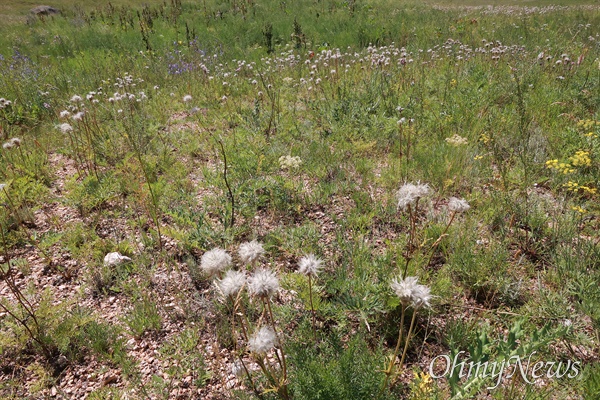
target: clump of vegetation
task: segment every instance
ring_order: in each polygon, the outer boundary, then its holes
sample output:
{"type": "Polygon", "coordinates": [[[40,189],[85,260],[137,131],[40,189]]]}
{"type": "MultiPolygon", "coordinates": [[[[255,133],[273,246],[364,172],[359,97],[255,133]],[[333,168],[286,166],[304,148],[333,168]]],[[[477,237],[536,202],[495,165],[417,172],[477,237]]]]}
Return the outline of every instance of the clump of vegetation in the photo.
{"type": "Polygon", "coordinates": [[[124,0],[103,5],[56,1],[60,14],[19,19],[20,5],[5,6],[15,17],[0,28],[0,395],[4,398],[64,396],[98,398],[184,398],[210,395],[268,399],[378,399],[592,397],[599,393],[600,281],[598,237],[600,162],[600,30],[598,6],[461,7],[371,0],[366,2],[190,1],[149,2],[143,8],[124,0]],[[504,379],[509,375],[465,373],[469,367],[515,364],[516,360],[563,366],[536,378],[504,379]]]}

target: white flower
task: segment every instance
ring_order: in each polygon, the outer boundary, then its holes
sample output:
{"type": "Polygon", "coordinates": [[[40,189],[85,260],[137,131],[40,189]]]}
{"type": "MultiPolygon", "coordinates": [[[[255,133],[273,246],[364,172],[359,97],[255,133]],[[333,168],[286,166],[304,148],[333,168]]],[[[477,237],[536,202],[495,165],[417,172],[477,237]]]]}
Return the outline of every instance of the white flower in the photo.
{"type": "Polygon", "coordinates": [[[398,209],[404,210],[410,205],[414,204],[417,200],[428,195],[430,191],[428,184],[419,184],[405,183],[399,190],[396,195],[398,202],[398,209]]]}
{"type": "Polygon", "coordinates": [[[71,125],[67,123],[64,123],[59,126],[59,127],[62,133],[68,133],[73,131],[73,129],[71,125]]]}
{"type": "Polygon", "coordinates": [[[83,119],[84,114],[85,113],[81,111],[75,114],[71,117],[72,119],[78,121],[82,119],[83,119]]]}
{"type": "Polygon", "coordinates": [[[4,183],[0,183],[0,191],[6,190],[5,189],[7,185],[4,183]]]}
{"type": "Polygon", "coordinates": [[[430,307],[430,301],[432,297],[430,292],[430,288],[424,285],[417,285],[416,291],[413,294],[413,302],[412,304],[415,309],[418,309],[424,307],[430,307]]]}
{"type": "Polygon", "coordinates": [[[291,169],[295,169],[299,167],[302,163],[302,160],[297,156],[284,155],[279,158],[280,168],[283,170],[291,169]]]}
{"type": "Polygon", "coordinates": [[[225,297],[231,296],[234,297],[236,296],[246,283],[246,276],[244,272],[232,270],[228,270],[223,279],[219,281],[218,286],[221,291],[225,297]]]}
{"type": "Polygon", "coordinates": [[[201,269],[210,275],[213,275],[227,268],[231,264],[232,260],[231,256],[224,250],[220,248],[215,248],[203,254],[201,258],[201,269]]]}
{"type": "Polygon", "coordinates": [[[408,277],[403,280],[394,279],[391,284],[391,288],[400,299],[403,305],[407,305],[413,301],[413,295],[416,291],[418,286],[418,277],[408,277]]]}
{"type": "Polygon", "coordinates": [[[78,95],[74,95],[70,100],[70,102],[78,102],[82,101],[82,97],[78,95]]]}
{"type": "Polygon", "coordinates": [[[192,100],[192,96],[190,95],[185,95],[183,98],[183,102],[188,102],[192,100]]]}
{"type": "Polygon", "coordinates": [[[60,118],[67,118],[72,114],[69,111],[65,110],[64,110],[60,112],[60,118]]]}
{"type": "Polygon", "coordinates": [[[467,144],[468,140],[464,137],[459,136],[458,134],[454,134],[454,135],[445,139],[445,141],[451,145],[456,147],[467,144]]]}
{"type": "Polygon", "coordinates": [[[263,268],[256,271],[249,279],[248,286],[248,290],[251,295],[261,296],[260,297],[273,295],[279,288],[279,281],[275,273],[269,270],[263,268]]]}
{"type": "Polygon", "coordinates": [[[277,337],[275,333],[272,328],[263,326],[256,332],[250,337],[248,344],[249,349],[253,352],[259,354],[264,354],[266,353],[277,345],[277,337]]]}
{"type": "Polygon", "coordinates": [[[416,309],[430,306],[429,302],[432,298],[429,287],[417,283],[418,279],[417,277],[408,277],[405,279],[394,279],[390,285],[392,289],[400,299],[401,303],[405,306],[411,304],[416,309]]]}
{"type": "Polygon", "coordinates": [[[244,264],[248,264],[253,263],[264,254],[265,251],[261,243],[260,243],[255,240],[254,241],[242,243],[239,247],[238,253],[241,259],[244,264]]]}
{"type": "Polygon", "coordinates": [[[322,267],[321,265],[323,261],[319,259],[313,254],[309,254],[301,258],[298,263],[298,268],[299,266],[298,272],[305,275],[309,276],[316,277],[320,271],[322,267]]]}
{"type": "Polygon", "coordinates": [[[470,206],[466,200],[457,198],[452,196],[449,200],[448,205],[448,209],[453,212],[461,213],[466,211],[470,209],[470,206]]]}

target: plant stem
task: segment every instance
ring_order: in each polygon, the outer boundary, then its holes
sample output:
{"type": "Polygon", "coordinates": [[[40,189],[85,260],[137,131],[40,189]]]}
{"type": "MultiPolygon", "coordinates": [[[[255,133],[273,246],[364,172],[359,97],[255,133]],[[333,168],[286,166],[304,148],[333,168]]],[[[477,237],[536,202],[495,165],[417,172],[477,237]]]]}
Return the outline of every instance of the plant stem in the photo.
{"type": "Polygon", "coordinates": [[[229,227],[232,228],[235,223],[235,201],[234,196],[227,177],[228,166],[226,153],[224,147],[222,140],[218,140],[223,158],[224,162],[224,172],[223,174],[226,187],[227,187],[229,198],[231,205],[231,214],[230,223],[229,227]]]}
{"type": "Polygon", "coordinates": [[[312,287],[312,279],[310,273],[308,276],[309,290],[309,294],[310,304],[312,316],[312,325],[314,336],[315,342],[317,341],[316,322],[316,317],[314,308],[313,304],[312,287]]]}
{"type": "Polygon", "coordinates": [[[397,343],[394,352],[387,369],[383,372],[387,375],[386,376],[379,394],[378,398],[380,398],[387,386],[391,375],[392,375],[394,366],[399,350],[402,339],[403,333],[403,328],[405,316],[406,306],[402,305],[401,317],[399,333],[397,343]]]}

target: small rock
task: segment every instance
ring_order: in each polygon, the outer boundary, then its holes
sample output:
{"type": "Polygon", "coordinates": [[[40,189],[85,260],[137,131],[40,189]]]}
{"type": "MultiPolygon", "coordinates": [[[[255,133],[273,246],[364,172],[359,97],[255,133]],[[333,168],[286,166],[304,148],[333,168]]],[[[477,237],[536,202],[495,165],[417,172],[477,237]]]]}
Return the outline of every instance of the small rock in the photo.
{"type": "Polygon", "coordinates": [[[104,260],[104,265],[107,266],[116,266],[121,264],[125,262],[129,262],[133,260],[132,259],[126,256],[124,256],[117,252],[112,252],[105,255],[104,260]]]}

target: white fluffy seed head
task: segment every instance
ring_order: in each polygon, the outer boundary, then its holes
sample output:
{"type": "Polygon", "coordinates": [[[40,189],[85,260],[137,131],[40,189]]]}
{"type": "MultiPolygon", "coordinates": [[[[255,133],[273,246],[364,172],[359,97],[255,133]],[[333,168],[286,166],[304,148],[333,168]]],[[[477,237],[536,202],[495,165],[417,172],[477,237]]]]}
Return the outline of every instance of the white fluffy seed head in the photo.
{"type": "Polygon", "coordinates": [[[81,111],[71,116],[72,120],[78,121],[83,119],[84,114],[85,113],[81,111]]]}
{"type": "Polygon", "coordinates": [[[249,264],[253,263],[259,259],[265,252],[265,251],[261,243],[260,243],[255,240],[243,243],[239,246],[238,253],[242,262],[245,264],[249,264]]]}
{"type": "Polygon", "coordinates": [[[213,275],[224,270],[231,265],[232,259],[230,255],[224,250],[220,248],[215,248],[203,254],[201,261],[201,269],[209,275],[213,275]]]}
{"type": "Polygon", "coordinates": [[[309,276],[316,277],[321,270],[323,261],[319,259],[313,254],[308,254],[300,259],[298,263],[298,272],[305,275],[309,276]]]}
{"type": "Polygon", "coordinates": [[[263,326],[256,332],[250,337],[248,344],[249,349],[253,352],[261,355],[266,353],[277,345],[277,337],[273,329],[269,327],[263,326]]]}
{"type": "Polygon", "coordinates": [[[430,189],[428,185],[419,183],[415,184],[410,183],[406,183],[399,189],[396,195],[398,201],[397,205],[399,209],[404,210],[410,205],[415,204],[417,200],[428,195],[430,193],[430,189]]]}
{"type": "Polygon", "coordinates": [[[457,198],[452,196],[449,200],[448,204],[448,208],[450,211],[460,213],[468,211],[470,208],[470,206],[466,200],[457,198]]]}
{"type": "Polygon", "coordinates": [[[59,127],[62,133],[68,133],[73,131],[73,129],[71,125],[67,123],[64,123],[59,126],[59,127]]]}
{"type": "Polygon", "coordinates": [[[394,279],[391,284],[391,288],[400,299],[403,305],[407,305],[413,301],[413,295],[417,289],[418,283],[417,284],[418,278],[416,277],[408,277],[405,279],[394,279]]]}
{"type": "Polygon", "coordinates": [[[183,98],[183,102],[188,102],[192,100],[192,96],[190,95],[185,95],[183,98]]]}
{"type": "Polygon", "coordinates": [[[429,307],[431,298],[430,288],[424,285],[418,284],[418,277],[408,277],[404,279],[394,279],[390,285],[392,289],[399,298],[404,307],[410,304],[416,309],[424,307],[429,307]]]}
{"type": "Polygon", "coordinates": [[[423,307],[430,307],[430,301],[432,297],[430,292],[430,288],[424,285],[418,285],[414,294],[413,295],[413,300],[412,304],[415,309],[419,309],[423,307]]]}
{"type": "Polygon", "coordinates": [[[236,297],[245,284],[246,282],[246,275],[243,271],[228,270],[223,279],[218,282],[218,286],[221,291],[225,297],[230,297],[228,296],[236,297]]]}
{"type": "Polygon", "coordinates": [[[275,273],[269,270],[263,268],[258,270],[248,279],[248,290],[251,295],[262,297],[268,297],[273,295],[279,288],[279,281],[275,273]]]}

